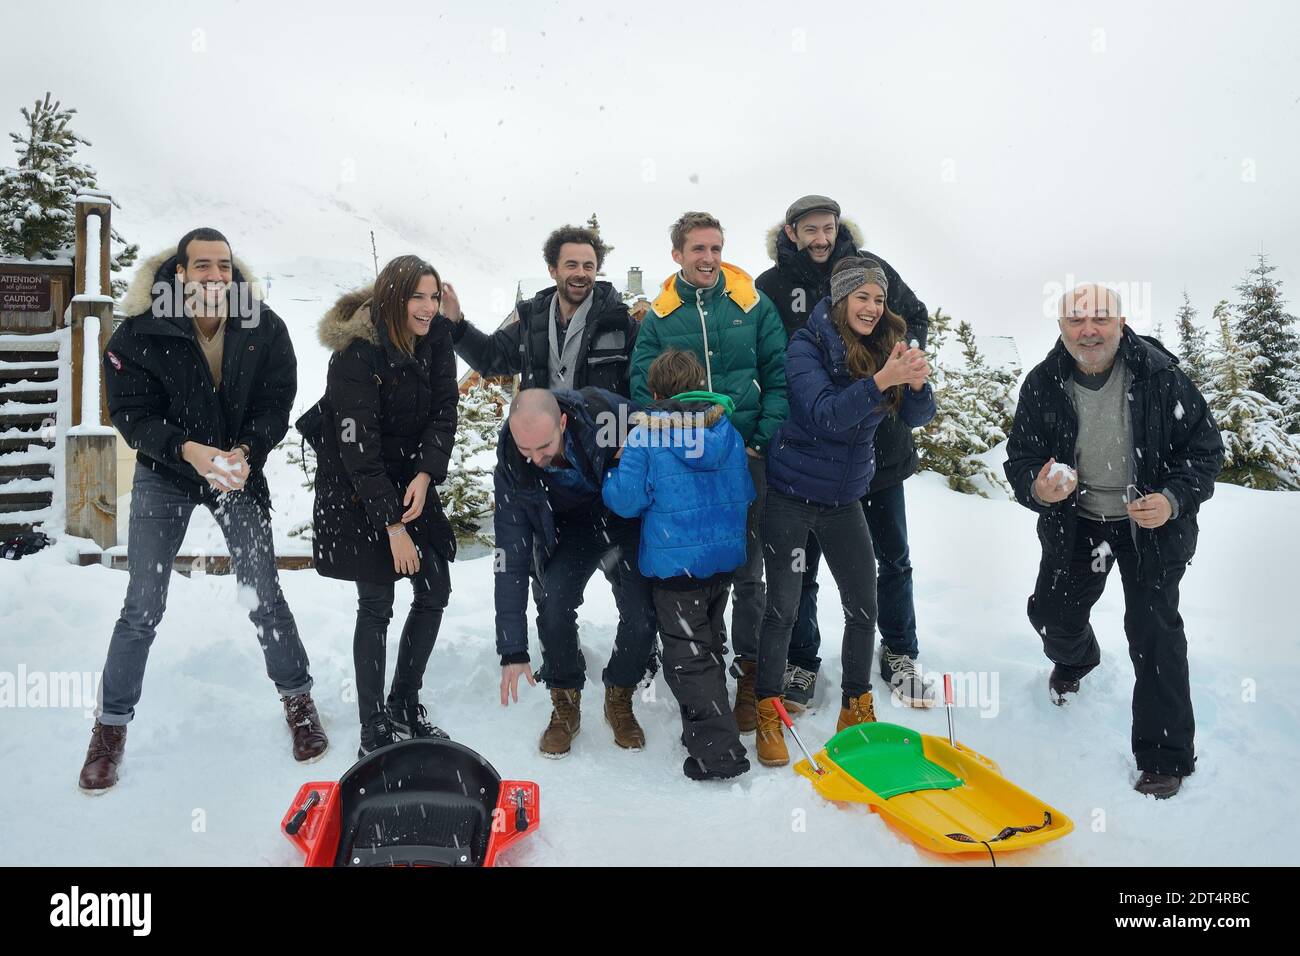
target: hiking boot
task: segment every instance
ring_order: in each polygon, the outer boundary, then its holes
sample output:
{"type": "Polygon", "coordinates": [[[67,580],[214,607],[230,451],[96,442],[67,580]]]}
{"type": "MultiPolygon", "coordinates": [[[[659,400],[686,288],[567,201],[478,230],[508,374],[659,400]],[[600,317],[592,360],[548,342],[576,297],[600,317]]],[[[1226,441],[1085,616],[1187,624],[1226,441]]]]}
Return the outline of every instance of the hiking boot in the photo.
{"type": "Polygon", "coordinates": [[[118,767],[123,757],[127,729],[126,725],[103,725],[97,719],[92,729],[91,739],[79,778],[79,787],[82,792],[92,795],[102,794],[115,785],[118,779],[118,767]]]}
{"type": "Polygon", "coordinates": [[[869,722],[876,722],[872,693],[868,691],[857,697],[849,697],[848,706],[841,708],[837,724],[837,733],[851,726],[869,722]]]}
{"type": "Polygon", "coordinates": [[[605,687],[604,716],[607,724],[613,729],[615,743],[621,748],[639,752],[645,745],[645,734],[632,711],[632,696],[635,688],[605,687]]]}
{"type": "Polygon", "coordinates": [[[683,765],[683,772],[689,779],[699,781],[732,779],[749,771],[750,765],[747,759],[743,757],[737,762],[729,765],[724,769],[720,768],[706,768],[693,757],[688,756],[683,765]]]}
{"type": "Polygon", "coordinates": [[[1067,695],[1073,695],[1078,693],[1080,688],[1080,682],[1079,678],[1071,679],[1065,677],[1059,665],[1055,665],[1049,679],[1049,693],[1054,704],[1062,706],[1067,703],[1067,695]]]}
{"type": "Polygon", "coordinates": [[[561,758],[569,753],[573,739],[580,730],[580,709],[581,691],[577,689],[552,689],[550,691],[553,707],[549,723],[539,740],[539,749],[544,756],[552,758],[561,758]]]}
{"type": "Polygon", "coordinates": [[[933,707],[936,703],[936,695],[933,686],[925,681],[917,670],[914,657],[904,654],[895,654],[882,644],[880,673],[885,682],[889,684],[893,697],[906,706],[924,708],[933,707]]]}
{"type": "Polygon", "coordinates": [[[774,703],[779,698],[771,697],[756,702],[756,749],[759,762],[769,767],[784,766],[789,763],[789,754],[785,743],[783,725],[774,703]]]}
{"type": "Polygon", "coordinates": [[[1165,774],[1143,771],[1134,788],[1137,792],[1160,799],[1168,799],[1177,793],[1181,786],[1181,777],[1177,775],[1165,774]]]}
{"type": "Polygon", "coordinates": [[[427,709],[417,701],[389,701],[388,709],[395,734],[408,739],[421,738],[431,738],[450,739],[449,734],[427,721],[427,709]]]}
{"type": "Polygon", "coordinates": [[[292,737],[292,746],[294,759],[301,762],[311,762],[320,758],[328,748],[329,743],[313,701],[308,692],[290,697],[282,697],[286,718],[292,737]]]}
{"type": "Polygon", "coordinates": [[[384,747],[390,746],[398,742],[391,716],[387,709],[383,708],[374,712],[361,726],[360,743],[358,754],[359,758],[384,747]]]}
{"type": "Polygon", "coordinates": [[[754,733],[757,726],[755,688],[757,669],[757,662],[737,659],[730,670],[737,679],[737,689],[733,712],[740,734],[754,733]]]}
{"type": "Polygon", "coordinates": [[[810,708],[816,691],[817,672],[805,669],[793,664],[787,664],[784,677],[784,685],[783,700],[788,712],[793,714],[802,712],[810,708]]]}

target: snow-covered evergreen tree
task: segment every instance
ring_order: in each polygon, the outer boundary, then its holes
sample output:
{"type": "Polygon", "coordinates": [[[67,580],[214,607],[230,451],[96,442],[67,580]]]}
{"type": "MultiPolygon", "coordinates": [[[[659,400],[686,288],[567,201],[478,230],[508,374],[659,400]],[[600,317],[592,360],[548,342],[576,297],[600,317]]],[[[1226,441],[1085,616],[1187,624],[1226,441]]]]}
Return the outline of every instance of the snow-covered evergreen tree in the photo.
{"type": "Polygon", "coordinates": [[[456,437],[447,482],[439,488],[445,512],[459,540],[471,539],[490,544],[490,540],[482,531],[484,520],[492,511],[492,483],[497,437],[504,420],[509,399],[504,389],[496,383],[479,379],[461,396],[456,437]]]}
{"type": "MultiPolygon", "coordinates": [[[[71,121],[77,110],[64,108],[47,93],[30,108],[20,109],[27,129],[22,133],[9,133],[18,153],[18,166],[0,169],[0,254],[26,259],[72,258],[75,246],[76,198],[80,193],[97,191],[95,169],[75,159],[78,146],[91,144],[71,130],[71,121]]],[[[111,257],[111,270],[116,273],[134,263],[139,246],[126,244],[115,228],[110,238],[124,248],[111,257]]],[[[114,279],[111,292],[116,296],[125,292],[126,281],[114,279]]]]}
{"type": "Polygon", "coordinates": [[[1009,494],[1004,477],[979,458],[1007,438],[1014,413],[1013,393],[1014,379],[1006,373],[992,371],[977,347],[971,325],[963,320],[957,327],[957,340],[961,347],[963,365],[949,364],[941,357],[951,331],[951,317],[937,309],[930,319],[927,355],[931,368],[931,384],[935,394],[936,417],[915,436],[922,468],[945,476],[950,487],[963,493],[987,496],[980,486],[985,484],[1000,488],[1009,494]]]}
{"type": "MultiPolygon", "coordinates": [[[[1208,360],[1206,330],[1196,322],[1197,311],[1192,307],[1188,293],[1184,289],[1183,296],[1183,305],[1178,308],[1175,324],[1179,339],[1178,352],[1181,368],[1200,390],[1205,388],[1208,375],[1207,364],[1208,360]]],[[[1226,301],[1219,304],[1226,307],[1226,301]]]]}
{"type": "Polygon", "coordinates": [[[1292,434],[1300,432],[1300,335],[1297,331],[1296,317],[1287,313],[1280,289],[1282,283],[1271,276],[1276,267],[1268,264],[1266,255],[1260,252],[1257,264],[1235,289],[1242,297],[1236,308],[1237,315],[1233,330],[1235,339],[1241,344],[1253,346],[1256,353],[1251,369],[1249,389],[1264,396],[1281,407],[1285,426],[1292,434]]]}
{"type": "Polygon", "coordinates": [[[1226,302],[1221,302],[1214,312],[1219,324],[1219,343],[1208,364],[1209,377],[1205,395],[1225,446],[1225,462],[1220,477],[1225,482],[1261,489],[1300,488],[1300,443],[1283,428],[1281,406],[1250,387],[1258,366],[1259,348],[1253,343],[1239,340],[1234,334],[1226,302]]]}

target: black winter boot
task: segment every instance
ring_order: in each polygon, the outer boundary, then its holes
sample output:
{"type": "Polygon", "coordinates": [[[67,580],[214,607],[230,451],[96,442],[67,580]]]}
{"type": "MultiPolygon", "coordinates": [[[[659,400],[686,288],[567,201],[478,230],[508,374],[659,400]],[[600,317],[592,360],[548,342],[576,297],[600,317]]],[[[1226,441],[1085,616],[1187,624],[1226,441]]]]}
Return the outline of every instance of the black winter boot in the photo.
{"type": "Polygon", "coordinates": [[[361,725],[360,746],[358,753],[359,758],[385,746],[389,746],[397,742],[391,717],[386,708],[377,711],[373,714],[361,725]]]}

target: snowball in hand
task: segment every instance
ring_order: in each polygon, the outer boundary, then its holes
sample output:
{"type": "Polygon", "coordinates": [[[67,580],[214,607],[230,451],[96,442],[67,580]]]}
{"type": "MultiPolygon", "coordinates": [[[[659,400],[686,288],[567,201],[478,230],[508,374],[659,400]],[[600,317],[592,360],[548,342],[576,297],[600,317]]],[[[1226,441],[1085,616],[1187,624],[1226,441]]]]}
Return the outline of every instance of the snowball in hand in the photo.
{"type": "Polygon", "coordinates": [[[242,463],[222,456],[214,456],[213,463],[218,472],[211,472],[205,477],[233,487],[243,486],[245,480],[242,463]]]}
{"type": "Polygon", "coordinates": [[[1058,487],[1063,487],[1069,480],[1077,480],[1077,474],[1075,470],[1065,463],[1055,462],[1048,471],[1047,479],[1058,487]]]}

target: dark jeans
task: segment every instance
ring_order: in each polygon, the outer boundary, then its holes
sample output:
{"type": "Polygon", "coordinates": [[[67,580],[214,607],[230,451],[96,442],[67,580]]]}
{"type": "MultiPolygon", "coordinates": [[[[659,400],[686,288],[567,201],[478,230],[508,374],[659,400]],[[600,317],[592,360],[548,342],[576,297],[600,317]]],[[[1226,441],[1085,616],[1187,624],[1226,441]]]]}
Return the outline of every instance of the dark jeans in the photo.
{"type": "Polygon", "coordinates": [[[781,695],[791,636],[798,609],[804,569],[805,552],[810,533],[816,535],[841,595],[845,619],[842,653],[842,692],[852,698],[869,691],[876,611],[876,573],[870,534],[863,508],[857,503],[834,507],[805,502],[769,488],[763,526],[767,588],[767,601],[760,640],[755,694],[760,699],[781,695]]]}
{"type": "Polygon", "coordinates": [[[675,590],[655,586],[653,596],[661,635],[664,678],[681,709],[684,743],[689,753],[704,770],[732,774],[748,768],[741,764],[746,754],[729,700],[725,676],[726,632],[724,617],[729,588],[725,583],[688,590],[675,590]]]}
{"type": "Polygon", "coordinates": [[[1138,558],[1129,521],[1101,522],[1079,519],[1070,567],[1058,573],[1041,564],[1034,593],[1028,600],[1028,617],[1043,643],[1045,655],[1057,665],[1067,678],[1081,678],[1100,663],[1100,649],[1089,619],[1091,609],[1103,593],[1111,566],[1118,562],[1125,600],[1124,626],[1136,678],[1132,700],[1132,747],[1139,770],[1184,776],[1194,771],[1194,723],[1183,622],[1178,611],[1179,587],[1186,566],[1168,569],[1158,587],[1140,582],[1138,575],[1138,558]]]}
{"type": "Polygon", "coordinates": [[[614,647],[601,679],[606,687],[634,688],[645,675],[655,639],[656,623],[650,581],[640,574],[638,560],[640,522],[609,515],[596,519],[565,520],[561,514],[556,520],[557,542],[554,552],[540,573],[534,593],[538,603],[537,626],[544,661],[538,675],[550,689],[579,689],[584,686],[586,664],[578,642],[577,609],[583,604],[585,587],[597,569],[617,563],[616,573],[610,577],[619,615],[614,647]]]}
{"type": "Polygon", "coordinates": [[[766,492],[766,458],[747,455],[750,474],[757,496],[751,503],[747,512],[747,551],[745,564],[735,570],[733,581],[732,616],[732,635],[736,658],[756,662],[758,654],[759,633],[763,618],[765,603],[763,539],[763,524],[766,492]]]}
{"type": "MultiPolygon", "coordinates": [[[[122,612],[114,628],[103,674],[100,722],[107,725],[129,724],[141,695],[149,651],[165,609],[172,568],[196,503],[167,478],[137,462],[133,481],[128,541],[129,581],[122,612]]],[[[249,614],[264,655],[267,673],[282,697],[308,692],[312,686],[307,655],[278,582],[269,516],[248,492],[206,493],[203,503],[212,512],[225,538],[239,587],[253,590],[258,604],[249,614]]]]}
{"type": "MultiPolygon", "coordinates": [[[[417,702],[424,674],[450,594],[450,580],[447,560],[425,549],[418,574],[412,577],[413,599],[401,634],[393,682],[386,702],[393,706],[417,702]]],[[[353,645],[359,715],[363,723],[383,706],[386,663],[386,641],[388,624],[392,617],[396,584],[357,582],[358,606],[353,645]]]]}
{"type": "MultiPolygon", "coordinates": [[[[877,568],[878,626],[883,644],[893,653],[916,657],[918,650],[912,576],[906,519],[904,484],[900,483],[869,495],[861,501],[871,536],[877,568]]],[[[807,545],[808,561],[802,584],[798,617],[792,634],[788,662],[815,673],[820,667],[819,653],[821,637],[817,620],[818,573],[822,551],[815,537],[810,535],[807,545]]]]}

